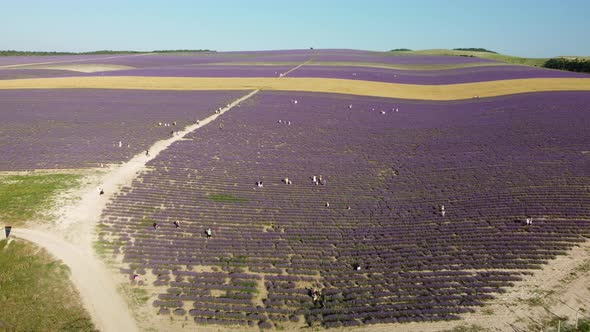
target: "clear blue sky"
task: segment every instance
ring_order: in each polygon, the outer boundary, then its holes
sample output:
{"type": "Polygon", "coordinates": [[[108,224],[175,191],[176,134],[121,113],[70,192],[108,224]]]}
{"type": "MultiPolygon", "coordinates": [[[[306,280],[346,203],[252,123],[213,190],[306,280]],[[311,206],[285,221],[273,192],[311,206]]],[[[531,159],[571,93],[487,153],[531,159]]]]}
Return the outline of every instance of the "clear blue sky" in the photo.
{"type": "Polygon", "coordinates": [[[76,51],[85,51],[103,49],[126,50],[181,49],[248,50],[314,48],[348,48],[374,50],[387,50],[395,48],[425,49],[430,48],[483,47],[513,55],[540,57],[563,55],[590,55],[588,36],[590,29],[590,0],[404,0],[232,0],[201,1],[197,0],[143,1],[109,0],[3,0],[0,5],[0,49],[76,51]]]}

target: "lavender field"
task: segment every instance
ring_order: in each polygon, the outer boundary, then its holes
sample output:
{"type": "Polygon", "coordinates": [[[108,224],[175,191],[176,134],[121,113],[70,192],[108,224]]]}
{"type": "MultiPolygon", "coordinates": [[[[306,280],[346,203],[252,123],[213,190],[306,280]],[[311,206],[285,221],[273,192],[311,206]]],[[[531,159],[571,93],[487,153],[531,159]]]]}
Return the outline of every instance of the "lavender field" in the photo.
{"type": "Polygon", "coordinates": [[[253,65],[209,65],[205,66],[176,66],[153,68],[121,70],[88,74],[87,76],[137,76],[160,77],[279,77],[279,75],[288,71],[293,66],[279,66],[263,65],[259,66],[253,65]]]}
{"type": "MultiPolygon", "coordinates": [[[[473,57],[418,55],[352,50],[306,50],[235,52],[188,52],[111,56],[0,57],[0,80],[5,80],[0,91],[0,171],[87,169],[108,165],[103,179],[95,179],[108,189],[96,209],[95,185],[85,204],[70,211],[93,211],[91,227],[70,227],[68,237],[88,239],[95,230],[97,251],[104,249],[126,284],[149,298],[142,314],[149,318],[143,325],[177,322],[190,326],[247,330],[344,329],[355,326],[362,330],[377,324],[454,321],[476,314],[518,285],[585,242],[590,235],[590,159],[590,91],[538,92],[565,86],[583,90],[585,74],[514,65],[473,57]],[[346,84],[355,83],[369,91],[380,82],[420,85],[445,85],[509,80],[522,78],[529,89],[503,89],[512,82],[498,82],[507,95],[484,99],[461,90],[457,101],[427,101],[429,96],[383,83],[379,89],[396,89],[405,100],[355,96],[346,84]],[[335,78],[362,82],[314,80],[321,83],[336,82],[335,94],[272,90],[276,82],[281,89],[305,90],[307,81],[293,78],[335,78]],[[243,78],[242,91],[225,91],[228,80],[187,80],[174,77],[243,78]],[[199,81],[215,82],[214,91],[200,91],[199,81]],[[99,89],[85,89],[82,81],[103,82],[99,89]],[[173,134],[203,120],[184,136],[173,134]],[[129,160],[149,149],[151,156],[129,160]],[[574,85],[553,78],[572,78],[574,85]]],[[[440,86],[421,89],[466,88],[440,86]]],[[[106,306],[104,318],[114,315],[106,306]]]]}
{"type": "MultiPolygon", "coordinates": [[[[124,275],[142,275],[143,282],[160,288],[160,295],[152,302],[154,315],[186,317],[198,324],[276,328],[312,326],[337,327],[410,322],[454,320],[475,309],[590,236],[590,198],[587,187],[590,175],[588,144],[590,137],[590,92],[538,93],[454,102],[424,102],[306,93],[262,92],[235,109],[168,148],[148,164],[149,168],[106,207],[100,226],[102,240],[111,242],[114,258],[122,258],[124,275]],[[312,299],[311,288],[321,290],[321,300],[312,299]],[[526,226],[523,219],[531,217],[535,223],[526,226]],[[210,240],[204,234],[208,227],[213,231],[210,240]],[[312,176],[323,179],[313,184],[312,176]]],[[[216,98],[225,98],[228,94],[215,93],[216,98]]]]}
{"type": "Polygon", "coordinates": [[[227,104],[244,94],[243,92],[212,91],[208,92],[188,92],[162,91],[158,92],[114,90],[75,90],[0,90],[0,171],[65,168],[81,168],[96,167],[101,164],[120,163],[147,149],[158,140],[170,137],[171,131],[177,130],[213,114],[216,109],[227,104]],[[158,125],[164,123],[178,122],[176,126],[168,127],[158,125]],[[123,147],[118,146],[120,140],[123,147]]]}
{"type": "Polygon", "coordinates": [[[457,84],[501,80],[533,78],[588,78],[588,74],[538,68],[525,66],[490,66],[463,68],[444,70],[400,70],[380,68],[335,66],[324,66],[308,65],[300,68],[292,73],[290,77],[316,77],[346,79],[396,83],[428,85],[457,84]]]}

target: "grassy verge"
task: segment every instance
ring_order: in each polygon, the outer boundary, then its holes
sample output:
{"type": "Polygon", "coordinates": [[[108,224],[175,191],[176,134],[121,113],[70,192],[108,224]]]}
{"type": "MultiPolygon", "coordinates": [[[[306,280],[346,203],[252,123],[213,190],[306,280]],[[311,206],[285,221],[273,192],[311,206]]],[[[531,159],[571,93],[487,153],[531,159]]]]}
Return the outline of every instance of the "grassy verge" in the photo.
{"type": "MultiPolygon", "coordinates": [[[[577,327],[575,321],[571,319],[566,319],[569,317],[562,317],[562,319],[556,318],[545,320],[541,323],[544,331],[554,331],[567,332],[590,332],[590,320],[586,317],[582,317],[577,321],[577,327]]],[[[538,324],[529,326],[529,330],[535,330],[539,328],[538,324]]]]}
{"type": "Polygon", "coordinates": [[[451,50],[445,49],[433,49],[431,50],[407,51],[400,51],[390,52],[390,54],[395,55],[406,54],[410,55],[414,54],[419,55],[432,55],[471,56],[488,59],[499,61],[506,63],[533,66],[542,66],[549,58],[530,58],[513,56],[495,53],[474,51],[451,50]]]}
{"type": "Polygon", "coordinates": [[[61,191],[66,190],[78,185],[81,175],[67,174],[40,174],[38,175],[18,175],[4,176],[0,177],[0,220],[7,224],[12,224],[12,226],[20,226],[25,222],[41,216],[41,213],[52,205],[55,195],[61,191]]]}
{"type": "Polygon", "coordinates": [[[88,313],[82,308],[78,295],[70,283],[69,278],[69,270],[66,266],[53,259],[44,251],[26,242],[17,240],[13,241],[1,240],[0,245],[0,313],[0,330],[15,331],[96,331],[88,313]]]}

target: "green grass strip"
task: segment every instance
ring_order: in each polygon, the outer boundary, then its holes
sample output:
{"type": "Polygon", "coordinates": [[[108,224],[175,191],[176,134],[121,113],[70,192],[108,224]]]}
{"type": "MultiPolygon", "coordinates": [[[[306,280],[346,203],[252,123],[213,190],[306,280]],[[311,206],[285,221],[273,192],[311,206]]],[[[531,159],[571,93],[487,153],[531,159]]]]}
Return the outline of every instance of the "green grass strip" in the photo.
{"type": "Polygon", "coordinates": [[[64,190],[70,189],[78,184],[82,175],[62,174],[43,174],[39,175],[22,175],[6,176],[0,177],[0,220],[7,224],[12,224],[12,226],[17,226],[21,225],[25,222],[39,216],[41,212],[51,208],[55,195],[64,190]]]}
{"type": "Polygon", "coordinates": [[[8,331],[96,331],[89,315],[82,307],[77,293],[69,282],[69,269],[60,262],[53,259],[44,251],[26,242],[1,240],[0,245],[0,331],[3,327],[8,331]]]}

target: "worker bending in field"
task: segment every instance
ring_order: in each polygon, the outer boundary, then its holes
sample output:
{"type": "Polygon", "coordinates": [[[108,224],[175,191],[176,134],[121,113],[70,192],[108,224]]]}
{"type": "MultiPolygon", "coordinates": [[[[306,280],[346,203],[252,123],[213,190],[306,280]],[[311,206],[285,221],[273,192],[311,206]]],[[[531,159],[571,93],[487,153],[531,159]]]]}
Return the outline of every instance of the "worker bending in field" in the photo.
{"type": "Polygon", "coordinates": [[[323,309],[324,305],[324,298],[322,294],[321,295],[321,291],[315,288],[313,288],[310,290],[310,294],[314,303],[314,305],[317,304],[319,304],[323,309]]]}
{"type": "Polygon", "coordinates": [[[205,233],[206,233],[207,240],[208,239],[212,237],[212,230],[209,228],[208,228],[205,233]]]}

